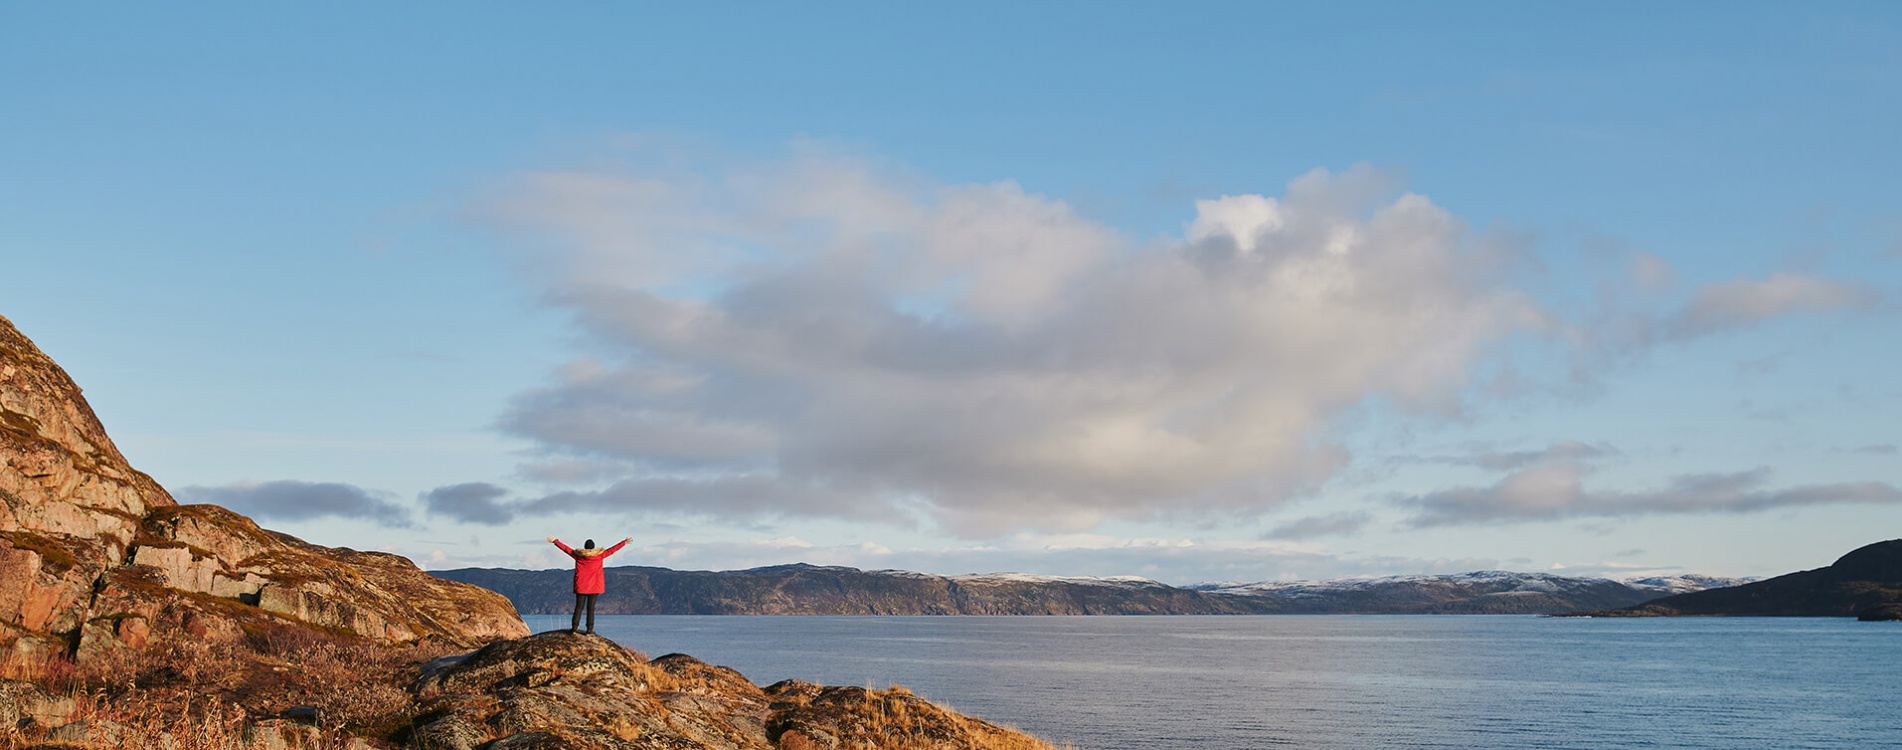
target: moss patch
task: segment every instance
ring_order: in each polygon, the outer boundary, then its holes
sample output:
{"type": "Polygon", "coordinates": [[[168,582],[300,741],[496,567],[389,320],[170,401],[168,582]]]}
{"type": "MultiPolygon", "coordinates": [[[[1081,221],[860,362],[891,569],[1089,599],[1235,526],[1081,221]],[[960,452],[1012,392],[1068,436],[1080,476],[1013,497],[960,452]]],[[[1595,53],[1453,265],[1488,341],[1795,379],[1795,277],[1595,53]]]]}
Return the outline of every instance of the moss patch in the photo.
{"type": "Polygon", "coordinates": [[[56,574],[63,573],[81,564],[80,559],[67,546],[52,538],[26,531],[0,532],[0,538],[4,538],[15,548],[34,552],[41,557],[43,569],[56,574]]]}

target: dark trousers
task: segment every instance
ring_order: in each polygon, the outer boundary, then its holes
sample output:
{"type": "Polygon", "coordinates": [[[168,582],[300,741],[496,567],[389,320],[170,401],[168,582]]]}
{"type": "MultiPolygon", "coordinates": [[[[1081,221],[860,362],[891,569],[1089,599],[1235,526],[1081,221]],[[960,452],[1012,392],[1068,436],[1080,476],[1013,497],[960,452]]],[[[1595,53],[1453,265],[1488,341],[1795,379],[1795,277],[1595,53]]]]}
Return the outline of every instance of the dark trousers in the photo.
{"type": "Polygon", "coordinates": [[[580,630],[583,609],[585,604],[587,623],[587,632],[591,633],[594,631],[595,607],[596,594],[581,594],[577,593],[575,609],[571,622],[571,631],[580,630]]]}

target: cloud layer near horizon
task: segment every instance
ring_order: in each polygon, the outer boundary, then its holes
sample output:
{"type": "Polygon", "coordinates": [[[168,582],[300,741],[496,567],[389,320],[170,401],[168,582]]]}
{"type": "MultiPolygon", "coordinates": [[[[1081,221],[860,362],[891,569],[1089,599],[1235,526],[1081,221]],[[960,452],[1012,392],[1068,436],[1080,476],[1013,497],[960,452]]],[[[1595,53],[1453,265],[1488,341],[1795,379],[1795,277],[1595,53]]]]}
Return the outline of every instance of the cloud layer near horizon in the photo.
{"type": "Polygon", "coordinates": [[[280,480],[267,482],[241,482],[218,487],[188,486],[178,491],[179,497],[187,502],[217,504],[260,521],[299,521],[323,518],[336,518],[369,521],[389,528],[415,528],[409,509],[384,495],[345,483],[280,480]]]}
{"type": "Polygon", "coordinates": [[[1410,524],[1416,527],[1485,522],[1505,522],[1686,513],[1745,513],[1777,508],[1829,504],[1902,504],[1902,489],[1880,482],[1816,484],[1779,488],[1767,487],[1771,473],[1767,468],[1731,473],[1679,475],[1658,489],[1627,491],[1586,489],[1584,481],[1594,470],[1581,462],[1562,461],[1515,471],[1491,486],[1458,488],[1396,499],[1397,504],[1418,510],[1410,524]]]}
{"type": "MultiPolygon", "coordinates": [[[[1508,340],[1522,333],[1596,347],[1622,336],[1630,349],[1754,324],[1782,314],[1869,305],[1873,292],[1837,281],[1789,273],[1704,287],[1676,312],[1619,321],[1625,332],[1588,330],[1557,319],[1513,282],[1524,256],[1511,242],[1469,230],[1462,220],[1369,167],[1300,176],[1278,197],[1245,194],[1201,201],[1181,236],[1138,242],[1012,183],[941,186],[887,174],[856,161],[820,155],[712,171],[546,172],[522,176],[473,211],[532,251],[525,265],[552,305],[571,312],[591,354],[568,363],[550,385],[515,397],[500,424],[542,449],[523,474],[568,489],[509,503],[482,491],[425,498],[434,513],[497,524],[515,512],[671,510],[748,520],[776,514],[933,523],[975,537],[1017,529],[1084,530],[1110,519],[1259,512],[1318,487],[1350,461],[1338,434],[1344,417],[1367,403],[1416,414],[1453,414],[1508,340]]],[[[1342,517],[1275,530],[1288,537],[1335,532],[1362,520],[1342,517]]],[[[1550,457],[1498,456],[1498,469],[1550,457]]],[[[1566,445],[1576,459],[1597,449],[1566,445]]]]}

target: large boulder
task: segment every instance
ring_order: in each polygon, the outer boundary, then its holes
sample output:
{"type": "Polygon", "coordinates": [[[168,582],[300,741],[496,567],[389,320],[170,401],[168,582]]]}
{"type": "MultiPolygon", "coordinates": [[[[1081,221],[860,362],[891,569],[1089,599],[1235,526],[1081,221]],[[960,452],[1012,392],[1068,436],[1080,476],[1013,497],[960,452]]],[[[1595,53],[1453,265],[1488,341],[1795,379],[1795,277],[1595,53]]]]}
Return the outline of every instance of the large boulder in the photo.
{"type": "Polygon", "coordinates": [[[638,748],[709,748],[767,750],[773,747],[765,731],[769,703],[761,690],[731,670],[710,666],[677,654],[653,663],[602,637],[557,631],[519,640],[497,642],[466,656],[447,660],[425,669],[415,689],[423,712],[409,741],[413,744],[462,750],[478,747],[560,747],[574,750],[638,748]]]}

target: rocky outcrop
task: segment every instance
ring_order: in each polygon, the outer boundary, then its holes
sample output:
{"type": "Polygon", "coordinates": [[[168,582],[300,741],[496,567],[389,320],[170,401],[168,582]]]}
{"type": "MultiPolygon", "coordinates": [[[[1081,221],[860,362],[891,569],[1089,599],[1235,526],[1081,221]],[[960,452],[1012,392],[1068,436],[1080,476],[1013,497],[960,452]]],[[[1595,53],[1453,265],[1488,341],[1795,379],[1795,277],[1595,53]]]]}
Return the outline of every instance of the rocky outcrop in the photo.
{"type": "Polygon", "coordinates": [[[4,319],[0,317],[0,650],[35,655],[65,647],[63,637],[35,637],[75,633],[88,618],[93,584],[111,567],[121,564],[143,517],[152,510],[177,504],[152,478],[131,469],[105,432],[70,377],[4,319]]]}
{"type": "Polygon", "coordinates": [[[408,745],[451,750],[534,748],[581,750],[685,749],[750,750],[829,748],[932,748],[936,750],[1048,750],[1048,746],[1025,735],[943,709],[900,688],[883,691],[786,681],[761,689],[732,669],[711,665],[677,653],[649,661],[603,638],[560,631],[519,640],[498,642],[467,655],[445,659],[424,669],[415,687],[422,714],[398,740],[408,745]]]}
{"type": "Polygon", "coordinates": [[[1902,613],[1902,538],[1871,544],[1848,553],[1828,567],[1804,571],[1737,586],[1666,597],[1628,608],[1575,613],[1579,615],[1609,617],[1678,616],[1767,616],[1856,617],[1866,620],[1884,619],[1884,613],[1902,613]]]}
{"type": "Polygon", "coordinates": [[[5,319],[0,317],[0,466],[0,531],[94,539],[110,563],[118,563],[140,520],[149,510],[177,504],[152,478],[131,468],[109,438],[70,377],[5,319]]]}
{"type": "Polygon", "coordinates": [[[133,469],[114,445],[70,377],[4,318],[0,318],[0,663],[31,661],[62,652],[84,660],[173,638],[232,640],[266,623],[302,625],[392,642],[428,639],[468,646],[528,633],[508,601],[486,590],[430,577],[402,558],[387,554],[321,547],[261,528],[243,516],[215,506],[181,506],[150,477],[133,469]]]}

